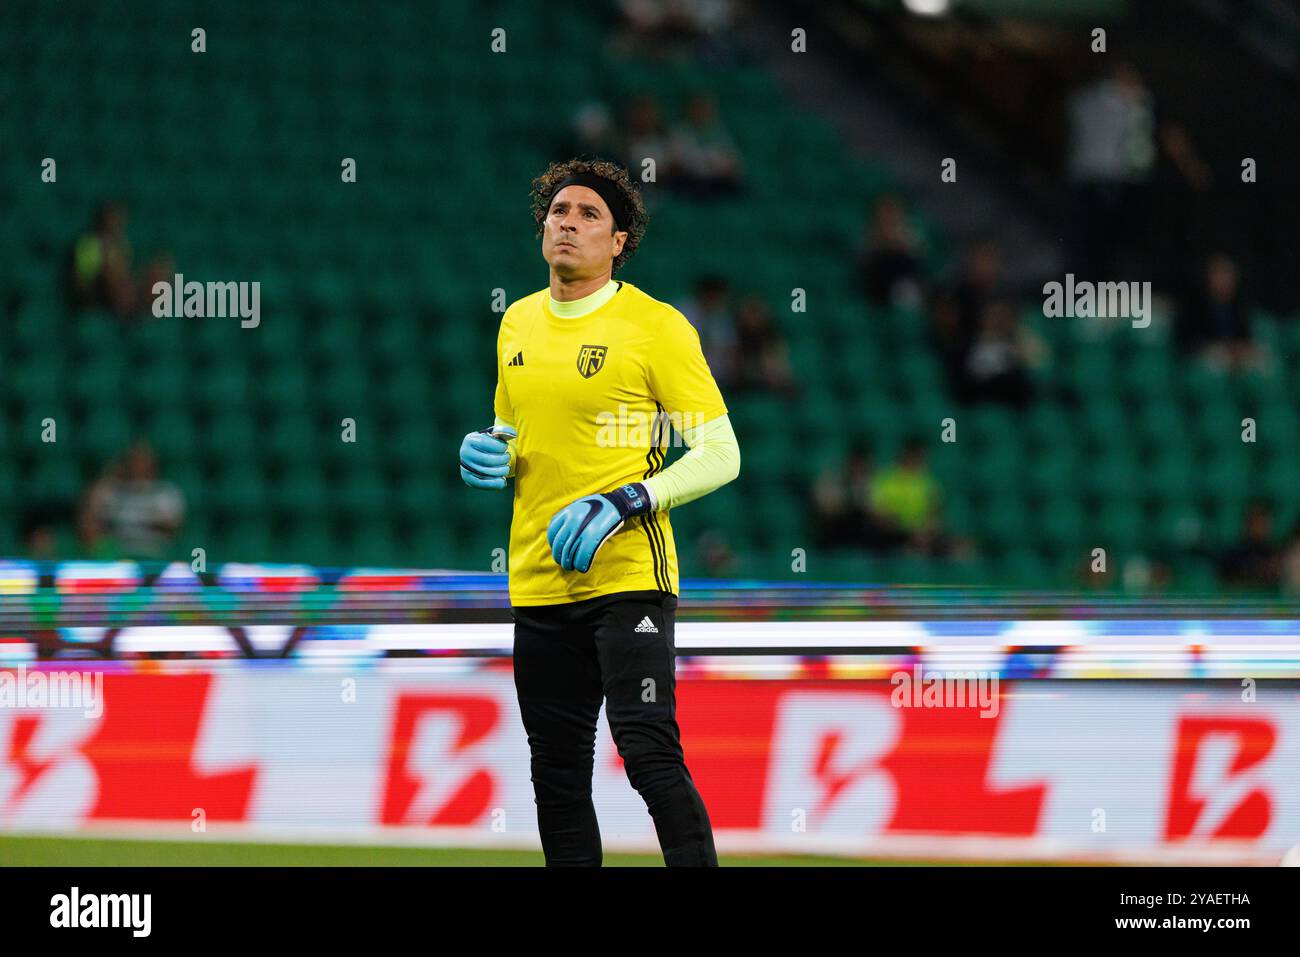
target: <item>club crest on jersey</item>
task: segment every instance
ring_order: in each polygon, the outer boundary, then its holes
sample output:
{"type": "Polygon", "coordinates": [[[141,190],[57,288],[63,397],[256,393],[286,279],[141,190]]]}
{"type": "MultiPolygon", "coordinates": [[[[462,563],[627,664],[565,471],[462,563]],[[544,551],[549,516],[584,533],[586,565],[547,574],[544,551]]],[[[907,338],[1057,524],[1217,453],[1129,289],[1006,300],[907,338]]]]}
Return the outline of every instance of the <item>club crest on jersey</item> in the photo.
{"type": "Polygon", "coordinates": [[[606,346],[600,345],[581,345],[577,361],[578,372],[585,378],[591,378],[603,367],[608,350],[606,346]]]}

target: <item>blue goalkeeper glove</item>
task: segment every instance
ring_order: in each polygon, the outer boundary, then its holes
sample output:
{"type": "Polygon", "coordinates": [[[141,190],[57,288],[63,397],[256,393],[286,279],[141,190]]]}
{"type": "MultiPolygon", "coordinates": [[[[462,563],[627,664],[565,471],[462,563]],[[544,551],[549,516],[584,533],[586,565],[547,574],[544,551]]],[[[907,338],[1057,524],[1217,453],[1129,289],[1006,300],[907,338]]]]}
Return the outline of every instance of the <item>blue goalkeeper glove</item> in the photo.
{"type": "Polygon", "coordinates": [[[514,430],[504,426],[470,433],[465,436],[460,449],[460,473],[464,482],[472,488],[495,489],[504,489],[509,469],[509,455],[507,440],[517,436],[514,430]]]}
{"type": "Polygon", "coordinates": [[[619,530],[629,518],[649,512],[652,504],[648,489],[641,483],[629,483],[610,492],[586,496],[572,503],[555,514],[548,526],[547,537],[555,561],[565,570],[586,573],[602,545],[619,530]]]}

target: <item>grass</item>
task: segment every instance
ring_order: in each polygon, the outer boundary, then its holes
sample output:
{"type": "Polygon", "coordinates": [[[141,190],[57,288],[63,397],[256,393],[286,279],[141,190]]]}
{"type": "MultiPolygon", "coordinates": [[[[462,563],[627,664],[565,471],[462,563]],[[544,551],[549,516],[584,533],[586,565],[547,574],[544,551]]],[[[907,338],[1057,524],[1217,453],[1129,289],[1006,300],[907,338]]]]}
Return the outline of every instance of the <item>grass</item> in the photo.
{"type": "MultiPolygon", "coordinates": [[[[191,842],[25,836],[0,836],[0,866],[193,866],[197,867],[246,866],[318,866],[519,867],[543,866],[542,853],[530,851],[408,847],[248,843],[196,840],[191,842]]],[[[896,863],[888,861],[804,856],[759,855],[727,855],[720,858],[722,866],[875,866],[896,863]]],[[[606,866],[663,866],[658,854],[605,853],[606,866]]]]}

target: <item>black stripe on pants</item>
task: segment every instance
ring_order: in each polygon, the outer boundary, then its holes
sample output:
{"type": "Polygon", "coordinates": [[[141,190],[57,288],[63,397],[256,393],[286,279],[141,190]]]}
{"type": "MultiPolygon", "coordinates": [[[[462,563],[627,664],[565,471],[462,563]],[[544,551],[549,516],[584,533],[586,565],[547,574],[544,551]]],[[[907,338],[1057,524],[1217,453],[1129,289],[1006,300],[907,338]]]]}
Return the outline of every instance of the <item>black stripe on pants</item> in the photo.
{"type": "Polygon", "coordinates": [[[539,829],[547,866],[600,866],[603,852],[592,795],[595,738],[600,705],[604,698],[611,732],[631,783],[646,802],[667,866],[717,866],[709,815],[687,769],[675,715],[675,656],[674,631],[677,596],[661,591],[637,591],[552,606],[515,607],[514,675],[522,719],[528,738],[539,829]]]}

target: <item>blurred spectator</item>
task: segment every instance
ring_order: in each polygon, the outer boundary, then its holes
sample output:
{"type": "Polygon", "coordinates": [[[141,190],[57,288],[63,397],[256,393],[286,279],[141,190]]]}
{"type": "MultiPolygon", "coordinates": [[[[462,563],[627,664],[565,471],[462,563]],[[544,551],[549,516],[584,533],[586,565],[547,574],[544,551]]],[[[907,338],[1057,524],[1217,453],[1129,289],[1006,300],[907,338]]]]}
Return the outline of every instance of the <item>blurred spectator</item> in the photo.
{"type": "Polygon", "coordinates": [[[920,439],[911,439],[905,444],[898,462],[880,471],[871,483],[870,502],[873,512],[901,534],[903,541],[910,550],[933,555],[946,550],[947,544],[940,527],[941,493],[939,484],[929,469],[925,445],[920,439]]]}
{"type": "Polygon", "coordinates": [[[1155,593],[1167,591],[1173,582],[1173,570],[1167,562],[1159,558],[1151,558],[1142,554],[1135,554],[1124,561],[1120,579],[1125,593],[1155,593]]]}
{"type": "Polygon", "coordinates": [[[153,299],[152,288],[156,281],[171,279],[174,272],[173,264],[166,252],[155,257],[140,275],[132,273],[132,249],[126,235],[127,211],[124,205],[106,201],[96,212],[91,228],[79,236],[73,244],[68,279],[68,300],[74,309],[107,309],[124,319],[148,311],[153,299]]]}
{"type": "Polygon", "coordinates": [[[739,154],[732,138],[719,119],[715,100],[707,94],[695,94],[687,101],[685,121],[674,126],[669,143],[670,177],[667,181],[674,189],[698,198],[711,198],[735,193],[742,187],[743,176],[739,154]]]}
{"type": "MultiPolygon", "coordinates": [[[[643,171],[644,159],[654,159],[656,166],[656,182],[665,182],[671,175],[671,160],[666,130],[659,105],[652,96],[643,95],[634,98],[628,103],[625,114],[622,154],[630,174],[634,180],[639,180],[643,171]]],[[[647,184],[639,183],[644,193],[647,184]]]]}
{"type": "Polygon", "coordinates": [[[737,312],[736,338],[737,348],[737,373],[731,385],[732,389],[771,391],[788,398],[797,395],[799,390],[791,369],[786,341],[772,321],[769,309],[761,299],[751,296],[741,302],[737,312]]]}
{"type": "Polygon", "coordinates": [[[614,138],[622,144],[617,150],[634,179],[639,179],[646,159],[655,160],[655,181],[651,184],[641,183],[642,190],[650,199],[655,182],[694,198],[708,198],[731,193],[740,188],[742,177],[739,155],[729,134],[719,120],[713,98],[698,93],[687,102],[685,120],[668,132],[659,103],[650,95],[635,96],[626,106],[622,132],[616,132],[596,104],[586,104],[575,117],[573,135],[579,149],[598,155],[614,138]]]}
{"type": "Polygon", "coordinates": [[[1206,262],[1202,285],[1184,302],[1179,319],[1179,334],[1186,348],[1197,352],[1215,367],[1230,370],[1257,367],[1261,360],[1261,354],[1251,337],[1249,307],[1241,291],[1239,271],[1235,262],[1225,254],[1215,253],[1206,262]]]}
{"type": "Polygon", "coordinates": [[[1239,544],[1222,555],[1219,564],[1219,574],[1222,581],[1228,585],[1259,588],[1276,588],[1280,582],[1282,553],[1273,540],[1273,514],[1270,505],[1263,501],[1254,501],[1248,508],[1244,523],[1243,535],[1239,544]]]}
{"type": "Polygon", "coordinates": [[[988,304],[1000,290],[1002,271],[1002,259],[999,247],[992,240],[981,240],[970,246],[964,255],[962,275],[956,284],[936,297],[933,312],[933,333],[954,391],[959,391],[964,380],[966,359],[988,304]]]}
{"type": "Polygon", "coordinates": [[[1099,568],[1096,557],[1086,553],[1074,563],[1072,575],[1075,585],[1084,591],[1095,592],[1111,591],[1117,587],[1126,593],[1166,593],[1175,583],[1173,567],[1167,558],[1160,556],[1149,556],[1140,552],[1113,562],[1103,562],[1099,568]]]}
{"type": "Polygon", "coordinates": [[[113,459],[83,493],[78,522],[78,534],[85,554],[94,559],[110,560],[117,557],[114,544],[106,533],[105,514],[107,504],[113,489],[122,477],[122,462],[118,459],[113,459]]]}
{"type": "Polygon", "coordinates": [[[126,236],[127,211],[126,207],[107,201],[98,208],[90,228],[76,239],[72,247],[69,281],[69,298],[76,309],[108,309],[122,316],[131,315],[136,308],[137,294],[131,278],[132,251],[126,236]]]}
{"type": "Polygon", "coordinates": [[[1075,585],[1084,591],[1099,592],[1110,590],[1120,578],[1116,568],[1110,563],[1106,563],[1101,568],[1097,567],[1095,559],[1085,554],[1077,560],[1073,566],[1072,576],[1075,585]]]}
{"type": "Polygon", "coordinates": [[[618,129],[609,106],[598,100],[592,99],[581,103],[572,118],[570,142],[561,152],[575,156],[604,158],[618,156],[621,149],[618,129]]]}
{"type": "Polygon", "coordinates": [[[844,462],[827,467],[815,481],[812,492],[814,526],[819,546],[827,548],[856,548],[879,549],[902,544],[906,538],[885,519],[877,514],[871,504],[872,472],[872,453],[865,443],[857,442],[844,462]]]}
{"type": "Polygon", "coordinates": [[[82,523],[83,539],[93,555],[106,557],[115,556],[147,559],[164,557],[182,526],[185,509],[184,494],[174,485],[159,478],[157,460],[149,445],[140,440],[127,451],[120,464],[111,465],[87,492],[83,506],[82,523]]]}
{"type": "Polygon", "coordinates": [[[1014,308],[1007,301],[995,300],[985,304],[976,335],[967,352],[962,371],[961,399],[972,402],[991,401],[1022,408],[1032,399],[1033,387],[1030,370],[1041,363],[1045,350],[1044,343],[1024,328],[1014,308]]]}
{"type": "Polygon", "coordinates": [[[154,298],[153,288],[158,281],[172,283],[176,272],[174,261],[169,253],[165,251],[153,257],[138,283],[138,291],[137,314],[152,316],[152,309],[154,298]]]}
{"type": "Polygon", "coordinates": [[[684,55],[693,51],[706,60],[729,58],[732,46],[730,29],[734,18],[733,0],[619,0],[618,6],[623,15],[626,27],[620,39],[625,52],[651,58],[664,58],[684,55]]]}
{"type": "Polygon", "coordinates": [[[920,302],[921,261],[918,241],[908,223],[904,206],[897,197],[886,195],[877,200],[869,226],[865,250],[860,259],[859,270],[865,293],[872,304],[910,306],[920,302]]]}
{"type": "Polygon", "coordinates": [[[25,510],[21,522],[21,536],[27,557],[41,561],[55,560],[60,557],[59,521],[62,510],[51,504],[37,504],[25,510]]]}
{"type": "Polygon", "coordinates": [[[682,305],[682,312],[700,335],[703,351],[715,378],[725,387],[735,381],[738,365],[738,346],[735,314],[730,301],[730,288],[726,278],[709,273],[699,277],[695,283],[692,298],[682,305]]]}
{"type": "Polygon", "coordinates": [[[1293,596],[1300,595],[1300,520],[1293,527],[1291,532],[1283,547],[1280,560],[1280,575],[1282,588],[1285,594],[1293,596]]]}
{"type": "Polygon", "coordinates": [[[707,575],[715,577],[726,577],[734,571],[736,563],[735,553],[725,535],[717,529],[710,529],[702,533],[697,542],[698,553],[707,575]]]}
{"type": "Polygon", "coordinates": [[[1084,279],[1098,280],[1136,274],[1143,267],[1136,248],[1149,224],[1152,180],[1161,146],[1185,181],[1198,189],[1207,189],[1211,180],[1207,166],[1198,158],[1184,129],[1159,115],[1154,98],[1135,66],[1121,61],[1105,76],[1071,95],[1067,107],[1069,134],[1067,173],[1072,193],[1068,268],[1084,279]]]}

